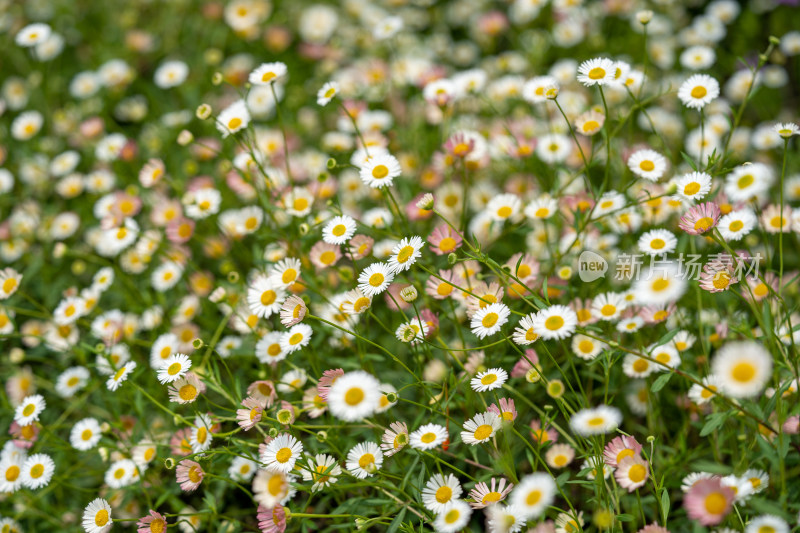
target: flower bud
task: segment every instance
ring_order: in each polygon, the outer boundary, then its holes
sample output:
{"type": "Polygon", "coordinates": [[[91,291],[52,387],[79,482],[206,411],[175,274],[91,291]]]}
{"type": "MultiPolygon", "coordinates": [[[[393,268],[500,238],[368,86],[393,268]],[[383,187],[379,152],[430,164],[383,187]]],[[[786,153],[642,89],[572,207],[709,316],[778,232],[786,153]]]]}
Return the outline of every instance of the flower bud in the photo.
{"type": "Polygon", "coordinates": [[[636,13],[636,17],[638,22],[643,25],[647,25],[651,21],[653,17],[653,10],[642,10],[636,13]]]}
{"type": "Polygon", "coordinates": [[[321,430],[316,433],[316,437],[319,442],[323,443],[327,441],[328,435],[326,431],[321,430]]]}
{"type": "Polygon", "coordinates": [[[239,279],[239,275],[237,271],[232,271],[227,274],[228,281],[231,283],[237,283],[239,279]]]}
{"type": "Polygon", "coordinates": [[[204,345],[204,341],[203,340],[199,338],[195,338],[192,342],[192,346],[197,350],[201,349],[204,345]]]}
{"type": "Polygon", "coordinates": [[[214,303],[218,303],[224,299],[226,295],[226,290],[222,287],[216,287],[209,296],[209,300],[214,303]]]}
{"type": "Polygon", "coordinates": [[[457,255],[455,253],[451,253],[449,254],[448,255],[448,262],[450,265],[454,265],[456,263],[457,259],[457,255]]]}
{"type": "Polygon", "coordinates": [[[418,293],[416,289],[412,284],[403,288],[400,292],[400,296],[403,301],[407,303],[410,303],[416,300],[418,296],[418,293]]]}
{"type": "Polygon", "coordinates": [[[191,143],[194,139],[193,135],[190,131],[183,129],[179,134],[177,139],[178,145],[185,146],[191,143]]]}
{"type": "Polygon", "coordinates": [[[220,85],[224,80],[224,75],[220,72],[215,72],[213,76],[212,77],[212,84],[216,86],[220,85]]]}
{"type": "Polygon", "coordinates": [[[21,364],[25,357],[25,353],[22,349],[18,347],[13,347],[9,353],[9,359],[11,363],[16,364],[21,364]]]}
{"type": "Polygon", "coordinates": [[[337,162],[334,158],[330,158],[327,162],[327,168],[330,170],[332,170],[336,168],[337,166],[337,162]]]}
{"type": "Polygon", "coordinates": [[[434,196],[430,193],[425,193],[416,204],[416,208],[424,210],[432,210],[434,206],[434,196]]]}
{"type": "Polygon", "coordinates": [[[212,110],[211,105],[204,103],[197,107],[196,114],[197,118],[201,120],[206,120],[211,116],[212,110]]]}

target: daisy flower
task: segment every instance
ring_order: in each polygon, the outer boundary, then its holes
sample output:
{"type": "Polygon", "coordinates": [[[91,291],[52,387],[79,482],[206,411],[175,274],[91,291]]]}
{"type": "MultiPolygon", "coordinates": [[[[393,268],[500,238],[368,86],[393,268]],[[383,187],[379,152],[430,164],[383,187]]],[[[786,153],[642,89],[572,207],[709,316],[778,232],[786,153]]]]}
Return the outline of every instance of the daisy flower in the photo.
{"type": "Polygon", "coordinates": [[[271,278],[262,275],[256,278],[256,280],[249,286],[247,294],[247,300],[250,311],[257,316],[263,318],[267,318],[273,314],[279,312],[282,304],[285,298],[285,291],[282,285],[276,284],[271,278]]]}
{"type": "Polygon", "coordinates": [[[359,174],[364,184],[374,188],[380,188],[392,185],[393,179],[397,177],[403,172],[399,162],[395,157],[388,153],[373,155],[361,166],[359,174]]]}
{"type": "Polygon", "coordinates": [[[640,273],[632,288],[635,303],[642,305],[660,305],[677,301],[685,293],[688,284],[683,275],[679,272],[678,267],[675,263],[664,263],[647,269],[640,273]]]}
{"type": "Polygon", "coordinates": [[[760,218],[763,228],[769,233],[791,232],[792,228],[792,209],[788,206],[781,206],[772,204],[766,207],[763,211],[760,218]]]}
{"type": "Polygon", "coordinates": [[[321,490],[326,487],[337,482],[338,478],[342,471],[341,468],[332,456],[325,454],[318,454],[311,458],[309,456],[307,467],[302,470],[303,479],[307,481],[314,481],[311,488],[312,492],[321,490]]]}
{"type": "Polygon", "coordinates": [[[704,172],[694,172],[683,175],[676,181],[677,193],[683,198],[690,200],[700,200],[711,191],[711,183],[712,179],[710,175],[704,172]]]}
{"type": "Polygon", "coordinates": [[[783,139],[788,139],[794,135],[800,134],[800,128],[797,124],[793,123],[776,123],[773,127],[774,131],[780,135],[783,139]]]}
{"type": "Polygon", "coordinates": [[[578,68],[577,80],[584,85],[588,87],[598,85],[600,86],[607,85],[614,81],[615,66],[612,60],[605,58],[595,58],[582,62],[578,68]]]}
{"type": "Polygon", "coordinates": [[[719,476],[712,476],[704,479],[700,479],[694,483],[685,495],[683,504],[690,519],[698,521],[701,525],[706,526],[716,525],[722,522],[727,515],[731,511],[735,493],[730,487],[723,486],[719,476]]]}
{"type": "Polygon", "coordinates": [[[573,334],[577,325],[577,315],[571,308],[561,305],[556,305],[540,310],[536,315],[533,321],[533,329],[536,334],[547,340],[567,338],[573,334]]]}
{"type": "Polygon", "coordinates": [[[211,428],[213,425],[210,418],[207,414],[201,414],[195,417],[193,428],[192,426],[189,440],[192,447],[193,453],[197,454],[206,450],[210,447],[213,437],[211,433],[211,428]]]}
{"type": "Polygon", "coordinates": [[[168,390],[170,401],[182,404],[191,403],[195,401],[198,397],[206,391],[206,387],[196,374],[190,372],[171,383],[168,390]]]}
{"type": "Polygon", "coordinates": [[[585,437],[607,433],[617,428],[623,419],[621,413],[617,408],[603,405],[597,407],[582,409],[572,416],[569,423],[572,430],[577,434],[585,437]]]}
{"type": "Polygon", "coordinates": [[[346,215],[334,216],[324,227],[322,233],[324,242],[331,244],[339,245],[344,244],[353,237],[357,228],[356,222],[353,218],[346,215]]]}
{"type": "Polygon", "coordinates": [[[470,492],[469,497],[474,501],[469,503],[470,507],[474,509],[479,509],[487,507],[493,504],[504,500],[514,487],[514,485],[509,483],[508,487],[506,478],[499,478],[499,483],[496,478],[492,477],[490,482],[491,486],[484,482],[477,482],[475,486],[470,492]]]}
{"type": "Polygon", "coordinates": [[[289,484],[294,481],[295,477],[282,472],[260,469],[256,474],[252,483],[254,498],[259,504],[265,507],[270,508],[287,503],[294,495],[297,491],[289,484]]]}
{"type": "Polygon", "coordinates": [[[194,461],[186,459],[179,462],[176,468],[176,480],[183,492],[192,492],[198,488],[204,479],[205,473],[200,464],[194,461]]]}
{"type": "Polygon", "coordinates": [[[497,222],[503,222],[507,220],[517,218],[522,208],[522,203],[520,199],[517,195],[510,193],[505,193],[493,197],[486,206],[486,211],[492,219],[497,222]]]}
{"type": "Polygon", "coordinates": [[[475,415],[471,420],[464,422],[464,431],[461,431],[461,438],[464,443],[474,445],[488,441],[502,426],[502,419],[494,413],[488,412],[475,415]]]}
{"type": "Polygon", "coordinates": [[[744,533],[789,533],[791,529],[788,523],[783,519],[774,515],[761,515],[754,518],[747,523],[744,533]]]}
{"type": "Polygon", "coordinates": [[[599,295],[593,300],[591,310],[593,315],[602,320],[610,321],[618,318],[622,311],[627,307],[627,303],[624,298],[623,294],[608,292],[599,295]]]}
{"type": "MultiPolygon", "coordinates": [[[[261,505],[258,508],[257,517],[259,530],[263,533],[283,533],[286,528],[286,509],[281,505],[277,505],[271,508],[266,508],[261,505]]],[[[194,528],[192,529],[196,531],[198,529],[194,528]]]]}
{"type": "Polygon", "coordinates": [[[728,255],[728,261],[714,261],[704,264],[703,271],[700,275],[699,284],[702,289],[713,293],[728,290],[733,285],[739,282],[739,278],[735,275],[736,266],[728,255]]]}
{"type": "Polygon", "coordinates": [[[431,247],[431,251],[437,255],[446,255],[453,252],[461,246],[462,242],[461,236],[446,223],[435,228],[427,240],[431,247]]]}
{"type": "Polygon", "coordinates": [[[734,168],[726,177],[726,181],[723,190],[729,201],[733,203],[744,202],[748,201],[753,198],[766,192],[775,180],[774,173],[770,166],[762,163],[749,163],[734,168]]]}
{"type": "Polygon", "coordinates": [[[235,102],[222,111],[217,118],[216,122],[217,128],[224,139],[230,135],[234,134],[247,127],[251,119],[250,114],[244,101],[240,99],[235,102]]]}
{"type": "Polygon", "coordinates": [[[469,505],[462,500],[454,500],[447,509],[437,514],[437,515],[432,525],[437,533],[455,533],[463,530],[469,523],[472,511],[469,505]]]}
{"type": "Polygon", "coordinates": [[[162,362],[157,374],[159,381],[163,384],[171,383],[183,377],[192,365],[188,355],[177,353],[169,356],[166,360],[162,362]]]}
{"type": "Polygon", "coordinates": [[[251,429],[261,420],[264,408],[266,403],[263,399],[251,397],[247,397],[241,402],[245,409],[237,409],[237,420],[239,425],[243,430],[247,431],[251,429]]]}
{"type": "Polygon", "coordinates": [[[347,373],[340,377],[332,384],[328,394],[327,400],[331,414],[344,421],[356,421],[361,420],[372,415],[377,408],[381,395],[379,381],[366,372],[360,370],[347,373]]]}
{"type": "Polygon", "coordinates": [[[570,513],[560,513],[556,519],[555,524],[556,528],[554,533],[574,533],[579,531],[583,531],[584,522],[582,510],[575,515],[570,513]]]}
{"type": "Polygon", "coordinates": [[[568,444],[555,444],[548,449],[545,455],[545,460],[550,468],[557,469],[566,467],[573,461],[575,454],[575,450],[568,444]]]}
{"type": "Polygon", "coordinates": [[[11,267],[0,270],[0,300],[5,300],[15,293],[18,289],[23,276],[13,269],[11,267]]]}
{"type": "Polygon", "coordinates": [[[30,489],[35,490],[48,485],[54,473],[55,467],[55,463],[48,455],[39,453],[30,456],[26,459],[21,468],[21,480],[23,485],[30,489]]]}
{"type": "Polygon", "coordinates": [[[25,397],[16,408],[15,411],[14,421],[21,426],[26,426],[38,420],[46,406],[46,402],[42,396],[37,394],[25,397]]]}
{"type": "Polygon", "coordinates": [[[383,463],[384,454],[376,443],[366,442],[358,444],[349,451],[347,456],[346,467],[350,474],[359,479],[364,479],[373,475],[380,469],[383,463]]]}
{"type": "Polygon", "coordinates": [[[113,489],[119,489],[130,485],[135,482],[138,476],[138,472],[136,464],[130,459],[123,459],[112,462],[106,472],[104,478],[106,484],[113,489]]]}
{"type": "Polygon", "coordinates": [[[136,367],[136,363],[133,361],[128,361],[123,365],[106,381],[106,387],[111,391],[116,391],[132,372],[136,367]]]}
{"type": "Polygon", "coordinates": [[[638,443],[634,437],[623,435],[614,438],[604,447],[603,457],[606,464],[611,467],[616,468],[619,462],[628,457],[634,457],[639,455],[643,447],[638,443]]]}
{"type": "Polygon", "coordinates": [[[429,450],[435,448],[445,442],[448,438],[448,433],[446,428],[437,424],[430,423],[422,426],[408,436],[409,443],[412,448],[424,450],[429,450]]]}
{"type": "Polygon", "coordinates": [[[723,238],[727,241],[736,241],[740,240],[754,229],[757,223],[756,215],[748,207],[734,211],[732,211],[720,218],[717,228],[723,238]]]}
{"type": "Polygon", "coordinates": [[[280,311],[280,318],[281,322],[284,327],[291,327],[302,321],[308,311],[305,302],[298,295],[292,295],[285,300],[282,305],[280,311]]]}
{"type": "Polygon", "coordinates": [[[666,172],[668,165],[666,158],[662,155],[655,151],[650,149],[643,149],[635,151],[628,159],[627,164],[630,170],[638,176],[654,182],[658,181],[666,172]]]}
{"type": "Polygon", "coordinates": [[[422,491],[422,503],[426,508],[435,513],[439,513],[448,510],[452,503],[460,497],[462,493],[462,488],[457,478],[452,474],[436,474],[429,479],[422,491]]]}
{"type": "Polygon", "coordinates": [[[89,503],[85,509],[82,518],[82,526],[87,533],[105,533],[109,531],[113,525],[111,515],[112,508],[105,499],[97,498],[89,503]]]}
{"type": "Polygon", "coordinates": [[[303,451],[303,447],[302,443],[289,434],[280,434],[276,438],[269,442],[260,457],[260,462],[264,464],[269,471],[287,473],[293,469],[296,461],[301,455],[303,451]]]}
{"type": "Polygon", "coordinates": [[[86,451],[95,447],[103,436],[99,422],[93,418],[85,418],[76,423],[73,427],[70,433],[70,443],[72,447],[80,451],[86,451]]]}
{"type": "Polygon", "coordinates": [[[412,344],[420,344],[429,333],[429,328],[427,324],[415,318],[408,322],[403,323],[396,329],[395,334],[396,338],[402,342],[406,342],[412,344]]]}
{"type": "Polygon", "coordinates": [[[287,288],[294,284],[300,276],[301,268],[301,263],[299,259],[291,257],[287,257],[276,264],[270,269],[269,276],[269,280],[278,287],[287,288]]]}
{"type": "Polygon", "coordinates": [[[649,463],[638,455],[634,456],[627,456],[617,463],[616,469],[614,473],[617,483],[623,488],[631,492],[645,485],[649,476],[649,463]]]}
{"type": "Polygon", "coordinates": [[[500,398],[499,401],[499,408],[497,404],[493,404],[488,407],[488,411],[495,414],[500,417],[502,421],[514,421],[517,417],[517,412],[515,408],[515,404],[512,399],[500,398]]]}
{"type": "Polygon", "coordinates": [[[597,357],[606,347],[605,343],[581,334],[578,334],[572,337],[571,348],[574,354],[582,359],[589,361],[597,357]]]}
{"type": "Polygon", "coordinates": [[[486,371],[478,373],[470,382],[472,389],[478,392],[484,392],[500,388],[508,380],[508,375],[506,371],[501,368],[493,368],[486,371]]]}
{"type": "Polygon", "coordinates": [[[151,509],[148,516],[140,518],[137,524],[137,533],[164,533],[167,528],[167,521],[165,517],[159,513],[151,509]]]}
{"type": "Polygon", "coordinates": [[[281,62],[273,62],[262,64],[251,72],[248,78],[249,83],[256,85],[269,85],[284,78],[287,74],[287,66],[281,62]]]}
{"type": "Polygon", "coordinates": [[[522,515],[527,520],[535,519],[541,516],[554,499],[557,488],[553,479],[549,474],[537,472],[523,477],[511,493],[509,500],[512,507],[518,509],[522,515]]]}
{"type": "Polygon", "coordinates": [[[526,521],[522,510],[515,506],[506,506],[502,504],[498,504],[489,507],[486,512],[487,520],[487,530],[492,532],[513,533],[520,532],[526,521]]]}
{"type": "Polygon", "coordinates": [[[759,342],[749,341],[731,342],[726,344],[716,352],[711,363],[711,372],[719,381],[722,391],[727,395],[734,398],[745,398],[758,396],[772,376],[772,356],[759,342]]]}
{"type": "Polygon", "coordinates": [[[310,341],[313,331],[311,327],[306,324],[301,323],[294,326],[282,334],[280,341],[281,350],[287,354],[298,350],[307,345],[310,341]]]}
{"type": "Polygon", "coordinates": [[[32,47],[46,41],[51,36],[52,32],[51,28],[47,24],[41,23],[33,23],[22,28],[15,36],[15,41],[18,46],[25,47],[32,47]]]}
{"type": "MultiPolygon", "coordinates": [[[[24,452],[17,457],[10,456],[3,458],[0,462],[0,492],[5,494],[14,492],[22,486],[22,464],[25,458],[24,452]]],[[[12,442],[10,446],[14,446],[12,442]]]]}
{"type": "Polygon", "coordinates": [[[719,83],[713,77],[703,74],[696,74],[691,76],[683,82],[678,91],[678,97],[685,106],[695,109],[701,109],[718,97],[720,92],[719,83]]]}
{"type": "Polygon", "coordinates": [[[421,255],[421,250],[424,245],[422,238],[418,236],[409,238],[404,238],[397,244],[393,247],[387,264],[390,271],[394,274],[409,270],[421,255]]]}
{"type": "Polygon", "coordinates": [[[360,274],[358,280],[358,289],[367,297],[371,298],[385,291],[394,278],[394,273],[386,263],[381,262],[379,263],[374,263],[363,270],[360,274]]]}
{"type": "Polygon", "coordinates": [[[335,82],[327,82],[318,90],[317,95],[317,104],[324,107],[340,92],[340,87],[338,83],[334,81],[335,82]]]}
{"type": "Polygon", "coordinates": [[[510,309],[505,304],[499,303],[492,303],[476,311],[471,320],[470,327],[473,333],[480,339],[493,335],[498,332],[503,325],[507,323],[510,313],[510,309]]]}
{"type": "Polygon", "coordinates": [[[385,455],[389,457],[397,453],[398,452],[409,443],[409,436],[406,424],[401,422],[393,422],[384,432],[381,439],[381,447],[385,455]]]}
{"type": "Polygon", "coordinates": [[[534,342],[539,338],[539,334],[534,331],[533,325],[536,317],[536,313],[532,313],[522,318],[518,323],[512,336],[512,339],[515,344],[522,345],[528,345],[534,342]]]}

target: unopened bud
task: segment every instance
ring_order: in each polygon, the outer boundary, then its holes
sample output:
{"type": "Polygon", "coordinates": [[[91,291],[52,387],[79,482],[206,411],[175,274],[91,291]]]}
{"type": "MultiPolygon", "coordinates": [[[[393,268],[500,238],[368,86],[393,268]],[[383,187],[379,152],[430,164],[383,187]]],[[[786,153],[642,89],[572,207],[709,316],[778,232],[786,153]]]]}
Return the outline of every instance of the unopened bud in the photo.
{"type": "Polygon", "coordinates": [[[556,84],[551,84],[546,86],[544,90],[545,96],[548,100],[554,100],[558,97],[559,93],[559,88],[556,84]]]}
{"type": "Polygon", "coordinates": [[[326,431],[321,430],[316,433],[316,437],[319,442],[323,443],[327,441],[328,435],[326,431]]]}
{"type": "Polygon", "coordinates": [[[416,204],[416,208],[424,210],[432,210],[434,206],[434,196],[430,193],[425,193],[416,204]]]}
{"type": "Polygon", "coordinates": [[[452,253],[448,254],[448,262],[450,265],[454,265],[457,261],[457,256],[455,253],[452,253]]]}
{"type": "Polygon", "coordinates": [[[239,279],[239,275],[237,271],[232,271],[227,274],[228,281],[231,283],[237,283],[239,279]]]}
{"type": "Polygon", "coordinates": [[[298,228],[300,235],[304,236],[308,234],[310,230],[309,224],[305,223],[301,223],[298,228]]]}
{"type": "Polygon", "coordinates": [[[292,412],[288,409],[281,409],[277,412],[276,417],[279,423],[283,425],[288,425],[292,423],[294,417],[292,412]]]}
{"type": "Polygon", "coordinates": [[[407,303],[410,303],[416,300],[418,296],[418,293],[416,289],[412,284],[403,288],[400,292],[400,296],[403,301],[407,303]]]}
{"type": "Polygon", "coordinates": [[[334,158],[330,158],[327,162],[327,168],[330,170],[332,170],[336,168],[337,166],[337,162],[334,158]]]}
{"type": "Polygon", "coordinates": [[[226,295],[226,290],[222,287],[218,287],[212,291],[212,292],[209,296],[209,300],[214,303],[218,303],[224,299],[226,295]]]}
{"type": "Polygon", "coordinates": [[[179,134],[177,139],[178,145],[185,146],[191,143],[194,139],[193,135],[190,131],[183,129],[179,134]]]}
{"type": "Polygon", "coordinates": [[[170,457],[164,460],[164,466],[169,470],[173,469],[175,467],[175,463],[174,459],[170,457]]]}
{"type": "Polygon", "coordinates": [[[25,357],[25,353],[22,349],[18,347],[13,347],[9,353],[9,358],[10,362],[14,364],[18,364],[22,362],[25,357]]]}
{"type": "Polygon", "coordinates": [[[268,434],[273,439],[277,437],[279,433],[278,429],[273,427],[269,429],[268,434]]]}
{"type": "Polygon", "coordinates": [[[220,85],[224,80],[224,77],[222,73],[218,72],[216,72],[212,77],[212,84],[216,86],[216,85],[220,85]]]}
{"type": "Polygon", "coordinates": [[[211,116],[212,110],[211,105],[204,103],[197,107],[196,114],[197,118],[201,120],[206,120],[211,116]]]}
{"type": "Polygon", "coordinates": [[[771,36],[769,37],[769,41],[772,45],[776,46],[780,45],[780,38],[779,38],[775,36],[771,36]]]}
{"type": "Polygon", "coordinates": [[[636,13],[636,17],[638,22],[643,25],[647,25],[651,21],[653,17],[653,10],[642,10],[636,13]]]}
{"type": "Polygon", "coordinates": [[[192,346],[197,350],[201,349],[204,345],[204,341],[203,340],[199,338],[195,338],[192,342],[192,346]]]}
{"type": "Polygon", "coordinates": [[[67,250],[67,246],[63,242],[59,242],[54,246],[53,253],[53,257],[58,259],[59,258],[63,257],[67,250]]]}

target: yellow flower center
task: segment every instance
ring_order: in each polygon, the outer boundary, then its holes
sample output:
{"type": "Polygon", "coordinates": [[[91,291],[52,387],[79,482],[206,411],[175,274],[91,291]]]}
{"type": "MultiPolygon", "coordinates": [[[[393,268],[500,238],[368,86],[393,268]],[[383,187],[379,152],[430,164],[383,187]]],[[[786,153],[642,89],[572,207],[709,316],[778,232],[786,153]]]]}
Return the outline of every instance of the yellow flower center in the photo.
{"type": "Polygon", "coordinates": [[[757,369],[751,362],[743,361],[735,365],[731,371],[731,376],[737,381],[741,383],[746,383],[751,381],[757,374],[757,369]]]}
{"type": "Polygon", "coordinates": [[[191,401],[197,396],[197,391],[196,387],[190,384],[184,384],[179,390],[179,397],[184,401],[191,401]]]}
{"type": "Polygon", "coordinates": [[[365,469],[370,465],[375,463],[375,456],[369,453],[366,453],[359,458],[358,463],[360,468],[365,469]]]}
{"type": "Polygon", "coordinates": [[[478,426],[473,435],[476,440],[483,440],[488,439],[491,435],[493,431],[492,425],[485,424],[478,426]]]}
{"type": "Polygon", "coordinates": [[[372,171],[372,176],[376,179],[382,179],[389,175],[389,170],[387,166],[381,164],[374,167],[372,171]]]}
{"type": "Polygon", "coordinates": [[[407,245],[401,249],[397,256],[398,263],[404,263],[408,261],[411,257],[414,252],[414,247],[407,245]]]}
{"type": "Polygon", "coordinates": [[[493,313],[487,313],[484,317],[481,322],[484,328],[490,328],[494,326],[497,322],[499,318],[499,314],[491,312],[493,313]]]}
{"type": "Polygon", "coordinates": [[[705,87],[701,86],[697,86],[692,89],[690,94],[693,98],[700,99],[706,96],[707,95],[707,91],[705,87]]]}
{"type": "Polygon", "coordinates": [[[106,525],[109,521],[109,512],[105,509],[101,509],[96,513],[95,518],[95,523],[97,527],[102,527],[106,525]]]}
{"type": "Polygon", "coordinates": [[[565,323],[563,318],[559,316],[552,316],[547,318],[545,322],[545,326],[548,330],[552,331],[556,331],[562,327],[565,323]]]}
{"type": "Polygon", "coordinates": [[[692,182],[688,184],[687,184],[684,189],[684,194],[688,196],[690,196],[696,194],[700,191],[701,187],[701,185],[697,182],[692,182]]]}
{"type": "Polygon", "coordinates": [[[452,496],[452,489],[447,486],[443,486],[436,490],[435,498],[439,503],[443,504],[449,502],[452,496]]]}
{"type": "Polygon", "coordinates": [[[487,374],[480,379],[481,384],[484,385],[489,385],[493,383],[498,379],[496,374],[487,374]]]}
{"type": "Polygon", "coordinates": [[[238,128],[243,124],[242,119],[238,118],[239,117],[235,117],[231,119],[230,119],[228,123],[228,129],[230,130],[234,130],[238,128]]]}
{"type": "Polygon", "coordinates": [[[350,406],[355,406],[359,404],[363,401],[365,396],[364,392],[361,388],[357,387],[353,387],[348,390],[345,394],[344,398],[345,402],[350,406]]]}
{"type": "Polygon", "coordinates": [[[178,362],[174,362],[176,363],[173,363],[168,367],[167,372],[170,376],[173,376],[180,372],[181,368],[182,370],[182,365],[178,362]]]}
{"type": "Polygon", "coordinates": [[[715,515],[723,514],[727,506],[727,500],[724,494],[720,492],[711,492],[706,497],[704,503],[705,510],[710,514],[715,515]]]}
{"type": "Polygon", "coordinates": [[[635,483],[640,483],[646,478],[647,472],[644,466],[639,464],[634,464],[629,470],[628,475],[629,479],[635,483]]]}
{"type": "Polygon", "coordinates": [[[368,282],[372,287],[379,287],[384,281],[384,275],[380,273],[375,273],[370,276],[368,282]]]}
{"type": "Polygon", "coordinates": [[[604,78],[606,75],[606,70],[600,67],[596,67],[592,69],[588,72],[588,77],[593,80],[598,80],[604,78]]]}
{"type": "Polygon", "coordinates": [[[290,448],[284,447],[279,450],[276,454],[276,461],[283,464],[289,461],[292,456],[292,452],[290,448]]]}

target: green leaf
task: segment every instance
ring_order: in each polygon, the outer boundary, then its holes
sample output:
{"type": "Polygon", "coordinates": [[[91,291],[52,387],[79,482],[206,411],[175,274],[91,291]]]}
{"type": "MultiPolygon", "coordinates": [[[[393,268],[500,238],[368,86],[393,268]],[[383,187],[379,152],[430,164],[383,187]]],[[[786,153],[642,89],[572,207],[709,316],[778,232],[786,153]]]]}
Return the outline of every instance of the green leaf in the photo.
{"type": "Polygon", "coordinates": [[[657,346],[661,346],[666,344],[674,338],[680,331],[679,329],[674,329],[669,331],[658,340],[655,344],[657,346]]]}
{"type": "Polygon", "coordinates": [[[684,160],[694,171],[698,170],[696,165],[695,163],[689,155],[682,151],[681,150],[681,155],[684,160]]]}
{"type": "Polygon", "coordinates": [[[721,412],[719,413],[713,413],[707,417],[706,422],[701,431],[700,434],[701,437],[707,436],[717,429],[723,426],[725,422],[729,415],[729,412],[721,412]]]}
{"type": "Polygon", "coordinates": [[[407,508],[404,507],[397,515],[390,525],[388,529],[387,528],[387,533],[395,533],[399,528],[402,523],[404,517],[406,513],[407,508]]]}
{"type": "Polygon", "coordinates": [[[669,492],[665,488],[661,494],[661,504],[662,520],[666,525],[668,514],[669,514],[670,504],[669,492]]]}
{"type": "Polygon", "coordinates": [[[629,522],[634,521],[635,517],[633,515],[627,514],[622,514],[615,517],[621,522],[629,522]]]}
{"type": "Polygon", "coordinates": [[[658,377],[653,383],[651,387],[651,392],[658,392],[668,383],[672,376],[672,372],[667,372],[658,377]]]}

